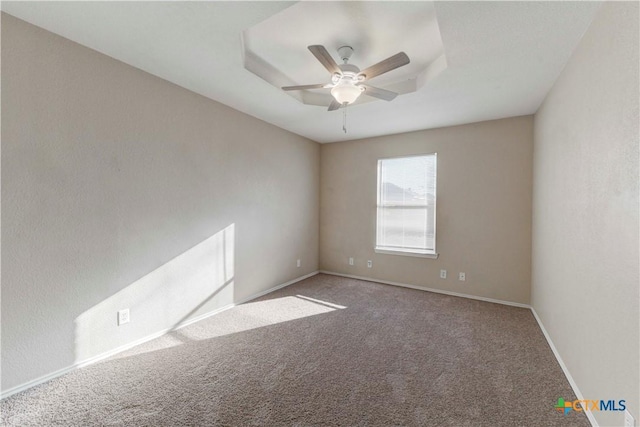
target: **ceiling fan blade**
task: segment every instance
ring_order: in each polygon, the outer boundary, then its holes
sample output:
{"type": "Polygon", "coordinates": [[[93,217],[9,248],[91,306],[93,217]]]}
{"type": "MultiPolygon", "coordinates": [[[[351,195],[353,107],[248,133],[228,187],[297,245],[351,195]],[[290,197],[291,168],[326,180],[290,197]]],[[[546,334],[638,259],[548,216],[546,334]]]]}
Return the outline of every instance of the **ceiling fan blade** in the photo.
{"type": "Polygon", "coordinates": [[[325,84],[314,84],[310,85],[289,86],[282,87],[283,90],[288,91],[295,90],[316,89],[323,88],[327,85],[325,84]]]}
{"type": "Polygon", "coordinates": [[[328,108],[328,111],[333,111],[338,109],[343,106],[338,101],[334,99],[331,103],[328,108]]]}
{"type": "Polygon", "coordinates": [[[322,64],[330,73],[335,74],[342,74],[342,72],[338,65],[334,60],[326,49],[321,45],[312,45],[307,47],[311,52],[322,64]]]}
{"type": "Polygon", "coordinates": [[[377,98],[384,100],[389,101],[393,100],[398,94],[395,92],[367,85],[362,84],[358,86],[366,88],[364,94],[377,98]]]}
{"type": "Polygon", "coordinates": [[[377,76],[408,64],[410,63],[410,58],[403,52],[401,52],[388,58],[361,71],[358,75],[360,76],[364,76],[365,79],[370,79],[377,76]]]}

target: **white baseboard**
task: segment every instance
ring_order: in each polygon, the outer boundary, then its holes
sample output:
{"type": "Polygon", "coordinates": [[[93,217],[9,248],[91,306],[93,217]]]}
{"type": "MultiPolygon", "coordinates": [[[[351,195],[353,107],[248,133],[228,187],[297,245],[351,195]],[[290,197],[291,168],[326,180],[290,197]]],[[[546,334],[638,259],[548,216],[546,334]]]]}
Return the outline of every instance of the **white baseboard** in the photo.
{"type": "MultiPolygon", "coordinates": [[[[582,394],[564,362],[561,357],[550,336],[537,313],[533,307],[530,308],[551,349],[563,372],[576,396],[580,400],[584,400],[584,396],[582,394]]],[[[591,411],[584,411],[588,419],[593,427],[598,427],[598,424],[594,416],[591,411]]]]}
{"type": "Polygon", "coordinates": [[[1,392],[0,399],[4,399],[10,396],[28,389],[75,370],[95,363],[110,357],[144,343],[160,337],[168,333],[182,328],[205,319],[212,316],[265,295],[303,280],[318,274],[319,270],[278,285],[250,296],[241,300],[195,317],[182,322],[177,325],[170,328],[164,329],[124,345],[108,351],[53,372],[1,392]]]}
{"type": "Polygon", "coordinates": [[[366,277],[320,270],[320,273],[344,277],[367,281],[408,288],[454,296],[494,303],[524,308],[532,308],[527,304],[514,302],[478,296],[431,288],[420,286],[396,282],[376,279],[366,277]]]}

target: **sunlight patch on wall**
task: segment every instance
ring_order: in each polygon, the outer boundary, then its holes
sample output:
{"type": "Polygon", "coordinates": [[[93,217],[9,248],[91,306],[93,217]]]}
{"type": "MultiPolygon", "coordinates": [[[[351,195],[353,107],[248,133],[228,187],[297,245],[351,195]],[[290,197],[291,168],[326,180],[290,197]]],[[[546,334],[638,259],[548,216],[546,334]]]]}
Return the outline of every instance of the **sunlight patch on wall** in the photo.
{"type": "Polygon", "coordinates": [[[206,313],[233,303],[234,293],[234,273],[235,225],[232,224],[136,281],[78,316],[75,320],[75,359],[77,363],[139,340],[158,332],[175,326],[191,317],[206,313]],[[130,310],[130,322],[119,326],[117,320],[117,311],[127,308],[130,310]]]}

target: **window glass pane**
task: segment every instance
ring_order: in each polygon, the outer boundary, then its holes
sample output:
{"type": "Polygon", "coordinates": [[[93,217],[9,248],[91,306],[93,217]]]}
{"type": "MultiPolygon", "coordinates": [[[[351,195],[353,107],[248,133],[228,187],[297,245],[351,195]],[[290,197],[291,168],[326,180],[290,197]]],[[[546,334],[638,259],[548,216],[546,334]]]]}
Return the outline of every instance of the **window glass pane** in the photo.
{"type": "Polygon", "coordinates": [[[382,160],[380,171],[381,175],[380,186],[381,184],[380,201],[383,205],[426,205],[433,202],[433,198],[435,191],[435,155],[426,156],[388,159],[382,160]]]}
{"type": "Polygon", "coordinates": [[[399,248],[403,248],[426,249],[433,248],[433,228],[428,226],[428,219],[429,215],[427,207],[409,208],[390,208],[380,207],[378,216],[380,229],[379,233],[378,244],[380,246],[399,248]]]}
{"type": "Polygon", "coordinates": [[[435,208],[436,186],[436,154],[431,155],[379,160],[377,232],[376,246],[381,248],[407,250],[435,250],[435,208]]]}

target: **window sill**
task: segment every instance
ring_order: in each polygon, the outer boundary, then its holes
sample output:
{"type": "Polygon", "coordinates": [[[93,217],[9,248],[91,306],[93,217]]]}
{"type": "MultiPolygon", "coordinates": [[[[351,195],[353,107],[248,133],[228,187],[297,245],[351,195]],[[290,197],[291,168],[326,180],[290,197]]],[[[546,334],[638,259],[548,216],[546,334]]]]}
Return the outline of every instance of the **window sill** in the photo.
{"type": "Polygon", "coordinates": [[[375,253],[394,255],[416,257],[424,258],[437,259],[440,254],[433,252],[420,252],[405,250],[395,250],[379,248],[375,248],[375,253]]]}

